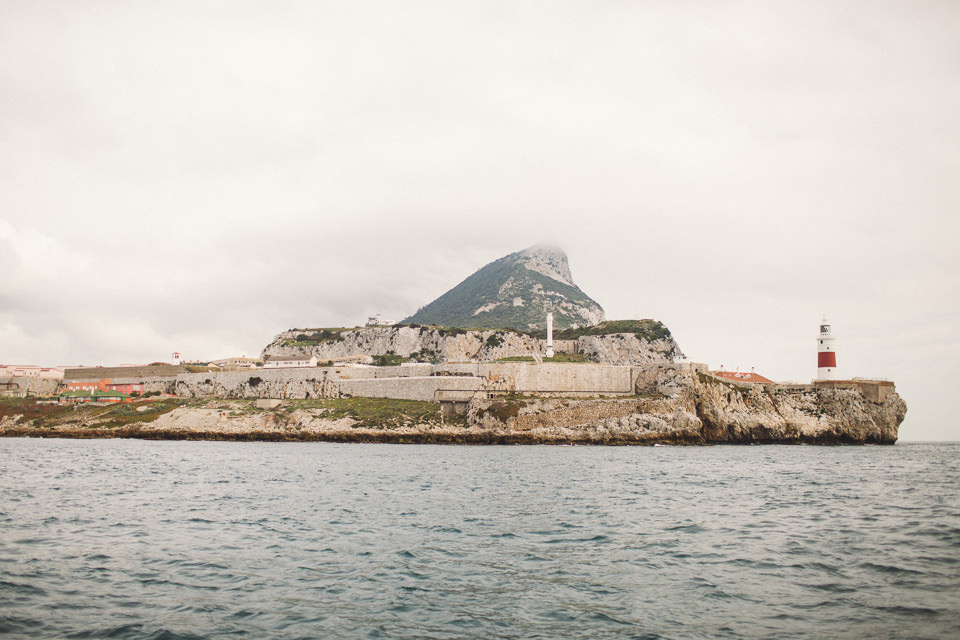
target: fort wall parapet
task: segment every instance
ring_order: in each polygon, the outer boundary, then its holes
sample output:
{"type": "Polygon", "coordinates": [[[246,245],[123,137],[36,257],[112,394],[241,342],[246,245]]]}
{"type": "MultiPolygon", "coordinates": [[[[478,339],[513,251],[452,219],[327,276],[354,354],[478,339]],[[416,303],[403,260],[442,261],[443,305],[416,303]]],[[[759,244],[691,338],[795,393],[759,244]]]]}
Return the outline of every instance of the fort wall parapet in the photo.
{"type": "Polygon", "coordinates": [[[159,364],[155,365],[149,365],[125,367],[91,367],[69,368],[64,371],[64,381],[97,381],[105,378],[114,379],[137,379],[145,377],[172,377],[187,372],[186,368],[181,365],[159,364]]]}

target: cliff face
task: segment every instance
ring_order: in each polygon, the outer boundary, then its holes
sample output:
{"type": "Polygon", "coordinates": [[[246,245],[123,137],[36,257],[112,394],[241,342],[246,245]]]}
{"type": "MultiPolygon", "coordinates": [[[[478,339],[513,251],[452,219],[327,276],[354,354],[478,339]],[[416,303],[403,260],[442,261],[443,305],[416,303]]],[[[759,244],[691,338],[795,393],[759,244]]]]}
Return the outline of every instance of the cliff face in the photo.
{"type": "Polygon", "coordinates": [[[637,381],[638,399],[605,400],[528,399],[512,400],[484,400],[471,403],[468,421],[485,429],[506,429],[524,432],[532,442],[586,442],[606,444],[654,443],[715,444],[780,443],[829,444],[893,444],[898,436],[898,428],[906,414],[906,403],[893,391],[873,401],[856,388],[839,389],[807,385],[731,385],[705,374],[676,367],[651,367],[642,372],[637,381]]]}
{"type": "MultiPolygon", "coordinates": [[[[503,358],[535,354],[543,356],[545,351],[545,341],[525,334],[499,330],[470,331],[424,327],[396,326],[392,327],[372,327],[344,330],[291,330],[279,334],[262,352],[262,357],[314,355],[321,361],[389,354],[406,358],[413,357],[425,361],[461,361],[466,360],[491,361],[503,358]]],[[[682,353],[668,331],[664,337],[659,335],[648,341],[632,333],[602,335],[586,335],[576,338],[577,351],[592,361],[607,364],[630,365],[671,362],[682,353]]]]}

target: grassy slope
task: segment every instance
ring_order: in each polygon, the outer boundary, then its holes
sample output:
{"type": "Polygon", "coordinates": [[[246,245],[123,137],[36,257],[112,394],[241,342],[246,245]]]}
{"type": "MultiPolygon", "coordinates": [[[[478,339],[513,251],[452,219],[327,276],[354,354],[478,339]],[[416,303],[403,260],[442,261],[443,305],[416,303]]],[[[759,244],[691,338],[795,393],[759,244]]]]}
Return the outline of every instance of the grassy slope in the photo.
{"type": "MultiPolygon", "coordinates": [[[[149,403],[145,402],[104,406],[78,405],[38,405],[34,399],[0,398],[0,418],[15,415],[22,415],[16,424],[25,426],[31,420],[33,428],[50,429],[62,428],[113,429],[124,427],[136,427],[137,423],[148,423],[179,407],[214,407],[241,414],[248,414],[272,412],[285,416],[299,409],[324,409],[324,416],[333,419],[350,418],[357,421],[356,427],[389,428],[406,425],[439,422],[440,403],[378,398],[343,398],[296,400],[284,400],[280,406],[273,410],[257,409],[253,400],[199,398],[186,400],[178,398],[149,403]]],[[[458,419],[447,419],[448,423],[463,422],[458,419]]]]}
{"type": "Polygon", "coordinates": [[[574,329],[565,329],[554,332],[554,339],[572,340],[585,335],[606,335],[624,333],[631,333],[643,340],[652,341],[670,338],[671,334],[668,328],[661,322],[651,319],[644,319],[640,320],[627,320],[607,321],[593,326],[574,329]]]}

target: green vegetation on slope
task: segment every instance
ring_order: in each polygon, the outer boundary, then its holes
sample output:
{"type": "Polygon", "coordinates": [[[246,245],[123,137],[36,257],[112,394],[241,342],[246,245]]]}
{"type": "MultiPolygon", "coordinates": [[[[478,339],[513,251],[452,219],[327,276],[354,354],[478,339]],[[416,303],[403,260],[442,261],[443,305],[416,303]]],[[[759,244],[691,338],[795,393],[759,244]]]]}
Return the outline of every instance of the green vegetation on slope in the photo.
{"type": "Polygon", "coordinates": [[[518,252],[488,264],[402,322],[407,323],[433,324],[478,329],[512,328],[523,330],[533,325],[541,327],[545,324],[546,304],[554,306],[555,326],[560,328],[585,324],[586,320],[559,307],[562,301],[586,307],[600,309],[599,305],[577,287],[571,286],[530,270],[518,261],[523,252],[518,252]],[[492,303],[503,303],[490,310],[475,314],[476,310],[492,303]],[[523,306],[513,306],[512,297],[522,297],[524,302],[523,306]],[[501,287],[512,279],[512,283],[501,296],[501,287]],[[543,290],[534,294],[539,287],[543,290]]]}
{"type": "Polygon", "coordinates": [[[114,428],[134,423],[152,422],[162,415],[187,403],[182,399],[169,399],[161,401],[144,401],[132,403],[118,403],[105,406],[98,404],[38,404],[36,398],[0,398],[0,418],[15,415],[22,415],[17,423],[21,425],[33,420],[33,427],[75,426],[81,424],[90,428],[114,428]]]}
{"type": "MultiPolygon", "coordinates": [[[[653,341],[672,338],[668,328],[661,322],[651,319],[643,319],[641,320],[626,320],[606,321],[593,326],[558,330],[554,330],[554,339],[561,340],[574,340],[582,336],[593,335],[605,335],[626,333],[636,335],[640,340],[653,341]]],[[[537,337],[545,338],[545,331],[536,333],[537,337]]]]}
{"type": "MultiPolygon", "coordinates": [[[[440,404],[434,402],[381,398],[367,398],[355,397],[302,400],[285,400],[278,410],[288,413],[302,409],[325,409],[323,418],[336,419],[349,418],[357,421],[354,427],[385,429],[409,425],[435,423],[440,422],[440,404]]],[[[466,422],[464,416],[445,420],[454,423],[466,422]]]]}
{"type": "Polygon", "coordinates": [[[315,346],[321,343],[340,341],[342,332],[354,330],[345,328],[319,328],[317,329],[305,329],[296,334],[294,338],[286,339],[280,343],[284,346],[289,346],[306,347],[315,346]]]}

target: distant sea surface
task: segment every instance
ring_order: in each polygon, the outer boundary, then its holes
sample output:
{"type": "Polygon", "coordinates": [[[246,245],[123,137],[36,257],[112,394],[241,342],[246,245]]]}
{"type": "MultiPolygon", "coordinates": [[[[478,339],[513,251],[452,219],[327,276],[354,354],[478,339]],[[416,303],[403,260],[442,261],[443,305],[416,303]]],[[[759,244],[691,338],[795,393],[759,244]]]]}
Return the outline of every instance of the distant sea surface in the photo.
{"type": "Polygon", "coordinates": [[[960,638],[960,445],[919,443],[882,447],[745,446],[681,447],[438,446],[302,443],[160,442],[117,440],[0,439],[0,636],[12,638],[543,638],[960,638]]]}

